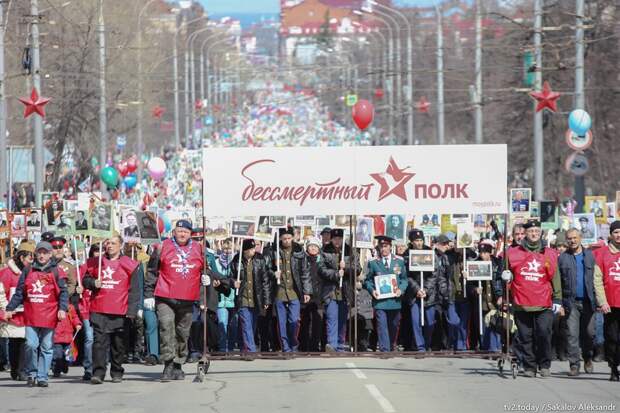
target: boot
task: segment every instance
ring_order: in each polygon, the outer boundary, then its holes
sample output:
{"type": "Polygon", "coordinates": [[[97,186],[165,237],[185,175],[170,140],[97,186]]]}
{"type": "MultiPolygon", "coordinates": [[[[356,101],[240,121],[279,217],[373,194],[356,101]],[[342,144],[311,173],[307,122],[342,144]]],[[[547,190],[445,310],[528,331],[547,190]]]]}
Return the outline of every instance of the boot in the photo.
{"type": "Polygon", "coordinates": [[[172,360],[170,360],[165,362],[165,366],[162,375],[160,379],[161,382],[168,382],[172,380],[173,380],[173,370],[174,368],[172,360]]]}
{"type": "Polygon", "coordinates": [[[604,344],[596,344],[594,350],[594,354],[593,361],[596,362],[601,362],[605,360],[605,355],[604,344]]]}
{"type": "Polygon", "coordinates": [[[174,380],[183,380],[185,379],[185,375],[182,369],[182,365],[180,364],[174,363],[173,365],[172,378],[174,380]]]}
{"type": "Polygon", "coordinates": [[[617,366],[613,366],[612,368],[611,366],[611,373],[609,381],[614,381],[616,382],[620,381],[620,374],[617,366]]]}

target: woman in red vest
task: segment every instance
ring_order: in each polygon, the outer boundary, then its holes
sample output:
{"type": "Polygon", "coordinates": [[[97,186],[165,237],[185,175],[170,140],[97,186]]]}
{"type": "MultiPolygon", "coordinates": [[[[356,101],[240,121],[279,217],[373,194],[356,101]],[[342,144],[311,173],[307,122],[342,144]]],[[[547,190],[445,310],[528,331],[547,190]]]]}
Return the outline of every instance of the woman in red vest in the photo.
{"type": "Polygon", "coordinates": [[[65,319],[68,306],[68,298],[66,276],[62,270],[56,266],[56,262],[52,259],[52,247],[50,243],[44,241],[37,244],[35,251],[35,260],[32,266],[24,268],[20,277],[17,288],[7,308],[6,316],[9,320],[17,308],[23,304],[23,313],[26,339],[25,354],[25,368],[28,376],[27,383],[31,387],[36,384],[40,387],[48,387],[48,372],[51,366],[53,350],[53,335],[58,321],[65,319]]]}
{"type": "Polygon", "coordinates": [[[620,363],[620,221],[616,220],[610,226],[610,236],[609,245],[593,252],[596,264],[594,272],[594,287],[598,309],[604,314],[605,355],[611,370],[610,381],[620,381],[620,374],[618,370],[620,363]]]}
{"type": "Polygon", "coordinates": [[[105,378],[108,354],[112,353],[110,359],[111,364],[110,373],[113,383],[121,383],[124,370],[121,363],[125,357],[124,334],[125,317],[135,318],[140,307],[141,294],[140,281],[143,276],[142,266],[136,261],[121,255],[122,241],[120,235],[116,234],[105,242],[105,255],[99,258],[92,258],[87,261],[87,271],[83,281],[83,286],[93,292],[90,301],[90,322],[94,331],[94,340],[92,352],[93,362],[92,384],[102,384],[105,378]]]}

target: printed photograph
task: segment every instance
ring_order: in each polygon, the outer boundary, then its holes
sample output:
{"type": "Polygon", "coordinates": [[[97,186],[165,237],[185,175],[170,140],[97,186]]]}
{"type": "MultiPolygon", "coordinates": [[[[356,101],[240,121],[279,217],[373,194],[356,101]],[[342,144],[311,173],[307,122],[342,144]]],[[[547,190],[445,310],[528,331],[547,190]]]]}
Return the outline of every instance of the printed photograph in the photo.
{"type": "Polygon", "coordinates": [[[531,188],[517,188],[510,190],[510,197],[511,213],[516,214],[530,214],[531,188]]]}
{"type": "Polygon", "coordinates": [[[374,277],[375,287],[375,291],[379,292],[379,299],[391,298],[396,296],[395,291],[398,285],[397,276],[394,274],[385,274],[383,275],[378,275],[374,277]]]}
{"type": "Polygon", "coordinates": [[[286,227],[287,225],[287,217],[285,216],[270,216],[269,219],[269,226],[273,228],[277,228],[286,227]]]}
{"type": "Polygon", "coordinates": [[[594,244],[597,240],[597,227],[595,217],[593,213],[586,213],[582,214],[573,214],[573,227],[579,230],[581,234],[582,239],[582,243],[585,245],[594,244]]]}
{"type": "Polygon", "coordinates": [[[462,223],[457,225],[457,248],[474,248],[474,227],[473,223],[462,223]]]}
{"type": "Polygon", "coordinates": [[[121,231],[122,237],[124,242],[129,243],[140,243],[141,237],[139,229],[137,215],[135,210],[131,209],[121,209],[121,231]]]}
{"type": "Polygon", "coordinates": [[[42,210],[40,209],[31,209],[28,213],[26,225],[27,225],[27,230],[33,232],[40,232],[42,228],[42,218],[41,220],[42,210]]]}
{"type": "Polygon", "coordinates": [[[372,248],[373,244],[373,227],[374,225],[373,218],[369,217],[358,217],[357,219],[355,236],[356,234],[355,243],[357,248],[372,248]]]}
{"type": "Polygon", "coordinates": [[[594,215],[596,223],[601,224],[607,223],[606,206],[607,200],[605,196],[585,196],[584,209],[584,213],[590,213],[594,215]]]}
{"type": "Polygon", "coordinates": [[[399,242],[406,242],[406,223],[404,215],[387,215],[385,219],[386,224],[385,235],[394,239],[399,242]]]}
{"type": "Polygon", "coordinates": [[[233,219],[231,227],[231,235],[235,237],[240,237],[249,238],[253,238],[256,230],[256,221],[233,219]]]}
{"type": "Polygon", "coordinates": [[[159,234],[157,220],[157,216],[154,212],[150,211],[137,211],[136,216],[138,224],[140,236],[141,236],[141,243],[148,245],[154,243],[159,242],[159,234]]]}
{"type": "Polygon", "coordinates": [[[418,272],[434,271],[435,267],[435,254],[434,250],[409,250],[409,271],[420,271],[418,272]]]}
{"type": "Polygon", "coordinates": [[[492,261],[467,261],[467,273],[466,271],[468,281],[492,281],[492,261]]]}

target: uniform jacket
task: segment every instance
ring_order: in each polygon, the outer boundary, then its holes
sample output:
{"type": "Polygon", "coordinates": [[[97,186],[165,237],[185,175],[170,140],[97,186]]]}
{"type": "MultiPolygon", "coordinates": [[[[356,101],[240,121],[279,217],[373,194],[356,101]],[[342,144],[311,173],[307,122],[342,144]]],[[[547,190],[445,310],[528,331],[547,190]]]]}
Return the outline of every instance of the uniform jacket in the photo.
{"type": "MultiPolygon", "coordinates": [[[[364,286],[371,295],[375,289],[375,282],[374,277],[378,275],[391,274],[395,274],[397,278],[398,287],[403,295],[408,287],[407,272],[404,261],[401,257],[395,255],[391,255],[390,268],[386,268],[382,258],[373,259],[368,262],[367,267],[367,274],[364,282],[364,286]]],[[[390,310],[401,310],[401,297],[396,297],[378,300],[373,299],[373,309],[390,310]]]]}
{"type": "MultiPolygon", "coordinates": [[[[312,283],[308,267],[305,264],[305,253],[299,244],[294,243],[291,260],[291,267],[293,279],[293,287],[300,301],[302,301],[303,295],[313,295],[312,283]]],[[[270,283],[272,300],[275,298],[278,286],[275,276],[275,271],[277,270],[276,251],[272,250],[268,250],[269,262],[271,266],[271,270],[269,274],[271,277],[270,283]]],[[[284,252],[282,248],[280,248],[280,259],[284,258],[284,252]]]]}

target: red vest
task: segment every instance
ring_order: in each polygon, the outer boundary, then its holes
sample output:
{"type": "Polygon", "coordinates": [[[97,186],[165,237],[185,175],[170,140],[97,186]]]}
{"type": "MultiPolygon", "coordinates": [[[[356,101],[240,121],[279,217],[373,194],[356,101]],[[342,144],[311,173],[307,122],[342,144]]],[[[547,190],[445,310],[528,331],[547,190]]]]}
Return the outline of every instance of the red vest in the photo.
{"type": "MultiPolygon", "coordinates": [[[[121,256],[118,260],[110,260],[102,256],[101,275],[101,279],[102,285],[100,289],[93,291],[90,301],[90,312],[115,315],[126,315],[128,308],[128,300],[129,290],[131,283],[131,275],[139,263],[125,256],[121,256]]],[[[95,279],[98,277],[99,257],[93,257],[87,261],[88,274],[95,279]]]]}
{"type": "MultiPolygon", "coordinates": [[[[6,296],[7,302],[9,302],[14,292],[17,287],[20,275],[21,273],[15,274],[10,267],[4,267],[0,272],[0,283],[3,284],[6,296]]],[[[14,313],[9,323],[15,326],[22,327],[24,326],[24,321],[23,312],[14,313]]]]}
{"type": "MultiPolygon", "coordinates": [[[[58,322],[57,313],[59,310],[59,300],[60,290],[53,272],[42,272],[31,268],[25,278],[24,287],[24,322],[26,326],[34,327],[55,328],[58,322]]],[[[57,268],[59,277],[66,278],[62,269],[57,268]]]]}
{"type": "Polygon", "coordinates": [[[507,250],[507,254],[511,271],[514,277],[510,287],[512,292],[515,304],[527,307],[552,307],[552,281],[557,265],[557,253],[553,250],[549,248],[544,248],[544,253],[530,252],[520,246],[507,250]]]}
{"type": "Polygon", "coordinates": [[[607,301],[610,307],[620,308],[620,253],[613,254],[608,247],[604,247],[597,250],[593,253],[596,263],[603,273],[603,282],[607,301]]]}
{"type": "Polygon", "coordinates": [[[187,255],[184,265],[182,258],[182,254],[178,252],[174,244],[171,240],[167,239],[162,243],[160,256],[159,275],[154,295],[158,297],[190,301],[196,301],[200,299],[200,279],[204,262],[201,244],[193,241],[179,249],[187,255]]]}

